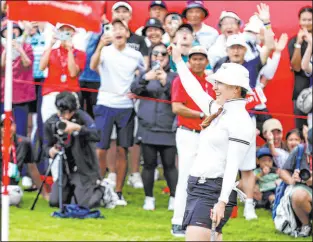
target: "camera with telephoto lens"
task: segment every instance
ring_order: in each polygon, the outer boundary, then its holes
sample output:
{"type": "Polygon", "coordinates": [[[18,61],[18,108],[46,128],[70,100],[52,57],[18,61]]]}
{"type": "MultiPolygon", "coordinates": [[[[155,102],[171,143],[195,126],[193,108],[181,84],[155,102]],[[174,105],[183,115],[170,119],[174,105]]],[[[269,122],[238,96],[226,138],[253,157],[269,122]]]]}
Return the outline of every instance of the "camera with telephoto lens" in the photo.
{"type": "Polygon", "coordinates": [[[59,120],[56,124],[57,134],[62,135],[64,134],[64,130],[66,129],[67,124],[64,122],[60,120],[60,122],[59,120]]]}
{"type": "Polygon", "coordinates": [[[305,182],[309,180],[311,178],[311,174],[309,170],[305,169],[302,169],[299,174],[299,176],[301,180],[301,181],[305,182]]]}

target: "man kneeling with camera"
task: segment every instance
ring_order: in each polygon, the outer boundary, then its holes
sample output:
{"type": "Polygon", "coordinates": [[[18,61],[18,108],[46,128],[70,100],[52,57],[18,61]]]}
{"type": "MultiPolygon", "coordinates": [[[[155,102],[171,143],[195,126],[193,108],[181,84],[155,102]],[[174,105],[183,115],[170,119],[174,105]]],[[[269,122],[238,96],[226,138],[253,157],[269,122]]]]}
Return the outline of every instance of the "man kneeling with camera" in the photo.
{"type": "MultiPolygon", "coordinates": [[[[58,177],[62,177],[62,200],[63,204],[68,204],[74,202],[81,206],[85,206],[91,208],[103,205],[102,202],[107,206],[115,207],[114,202],[117,196],[108,184],[100,181],[99,166],[96,154],[96,143],[100,139],[99,134],[91,117],[85,112],[79,109],[79,103],[74,94],[68,92],[64,92],[57,95],[55,103],[58,113],[50,117],[46,122],[44,126],[44,148],[47,155],[53,159],[59,158],[62,163],[63,172],[58,177]],[[61,155],[63,150],[66,155],[61,155]]],[[[51,207],[59,207],[59,178],[53,184],[49,202],[51,207]]]]}

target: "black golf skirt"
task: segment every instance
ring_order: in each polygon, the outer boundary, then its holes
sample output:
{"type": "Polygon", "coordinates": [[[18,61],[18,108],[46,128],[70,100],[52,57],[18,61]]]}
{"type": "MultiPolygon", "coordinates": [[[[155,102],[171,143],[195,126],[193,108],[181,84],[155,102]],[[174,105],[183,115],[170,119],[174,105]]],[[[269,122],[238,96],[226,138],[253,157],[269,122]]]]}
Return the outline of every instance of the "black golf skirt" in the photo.
{"type": "MultiPolygon", "coordinates": [[[[221,193],[223,180],[222,178],[210,179],[205,179],[205,181],[201,181],[200,177],[194,177],[190,176],[188,181],[188,185],[187,192],[188,194],[185,212],[183,222],[183,229],[187,229],[187,226],[196,226],[211,229],[212,225],[212,221],[210,217],[211,211],[216,203],[217,203],[221,193]]],[[[221,221],[219,225],[216,229],[216,232],[222,233],[222,229],[223,227],[229,219],[231,215],[233,207],[237,205],[237,193],[233,190],[230,195],[228,204],[226,205],[224,217],[221,221]]]]}

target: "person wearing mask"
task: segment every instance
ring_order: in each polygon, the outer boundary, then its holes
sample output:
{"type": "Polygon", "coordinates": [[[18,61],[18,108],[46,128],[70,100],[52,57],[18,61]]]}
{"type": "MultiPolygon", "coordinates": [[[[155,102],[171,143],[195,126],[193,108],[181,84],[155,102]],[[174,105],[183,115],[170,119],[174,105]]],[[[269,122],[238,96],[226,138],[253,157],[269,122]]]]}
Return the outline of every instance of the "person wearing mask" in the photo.
{"type": "Polygon", "coordinates": [[[300,169],[296,169],[296,161],[298,153],[298,147],[292,151],[288,159],[284,165],[280,173],[280,177],[283,181],[289,185],[293,185],[289,194],[287,195],[290,197],[292,209],[296,217],[298,224],[299,232],[297,237],[307,237],[311,236],[312,226],[311,222],[312,218],[312,129],[309,130],[304,126],[303,130],[306,132],[304,134],[306,142],[305,147],[305,151],[302,156],[300,165],[300,169]],[[309,178],[307,180],[303,180],[301,174],[305,170],[309,174],[309,178]]]}
{"type": "Polygon", "coordinates": [[[134,104],[131,98],[127,96],[130,86],[134,79],[136,71],[143,72],[145,69],[143,57],[141,53],[126,45],[130,34],[127,24],[116,18],[112,23],[113,28],[112,33],[113,38],[110,46],[111,40],[104,36],[102,36],[97,48],[91,59],[90,66],[91,70],[98,70],[101,78],[101,86],[98,95],[97,104],[94,109],[95,120],[97,128],[101,133],[101,139],[97,146],[97,152],[100,165],[100,173],[103,178],[106,171],[106,157],[110,144],[112,130],[115,124],[117,130],[117,162],[116,166],[117,170],[116,191],[119,197],[117,205],[127,206],[127,203],[122,195],[122,191],[127,168],[127,149],[133,145],[134,119],[135,114],[134,109],[134,104]]]}
{"type": "Polygon", "coordinates": [[[183,24],[183,20],[181,15],[179,13],[173,12],[169,12],[165,17],[164,23],[163,27],[165,31],[165,34],[163,35],[162,42],[168,46],[169,45],[174,42],[175,35],[179,27],[183,24]]]}
{"type": "MultiPolygon", "coordinates": [[[[30,175],[37,187],[40,187],[41,183],[40,174],[37,168],[37,166],[33,159],[33,154],[30,141],[29,139],[23,136],[16,134],[17,126],[12,117],[10,121],[10,149],[9,147],[10,156],[9,167],[11,168],[11,172],[9,172],[10,179],[10,183],[8,188],[9,192],[10,204],[14,205],[18,205],[21,200],[22,196],[22,192],[20,187],[18,186],[20,178],[20,174],[24,165],[27,165],[27,168],[30,175]],[[11,191],[17,190],[16,189],[20,191],[20,197],[15,201],[13,199],[14,194],[10,194],[10,190],[11,191]]],[[[1,167],[0,170],[1,176],[2,178],[3,160],[3,155],[4,149],[3,145],[4,137],[4,126],[5,114],[1,115],[0,130],[1,143],[0,162],[1,167]]],[[[49,200],[49,195],[45,187],[43,186],[42,195],[45,200],[49,200]]]]}
{"type": "Polygon", "coordinates": [[[182,14],[182,15],[193,28],[195,33],[195,37],[197,41],[198,42],[208,50],[210,49],[210,48],[215,42],[218,36],[218,31],[215,29],[203,23],[204,20],[209,16],[209,12],[208,11],[204,6],[204,5],[203,1],[198,1],[188,0],[187,2],[187,6],[184,10],[182,14]]]}
{"type": "MultiPolygon", "coordinates": [[[[17,134],[26,137],[28,133],[28,125],[29,103],[36,99],[35,87],[32,82],[34,81],[33,76],[33,67],[34,57],[33,50],[31,45],[24,42],[23,34],[23,30],[18,24],[14,22],[13,25],[12,56],[12,67],[13,89],[13,97],[12,101],[13,105],[13,110],[14,118],[16,121],[17,131],[16,129],[17,134]],[[23,83],[17,82],[19,81],[23,81],[23,83]]],[[[4,111],[4,95],[5,75],[5,71],[7,51],[6,45],[7,29],[7,21],[3,20],[1,23],[1,33],[2,41],[0,50],[1,58],[1,97],[0,112],[3,113],[4,111]]]]}
{"type": "MultiPolygon", "coordinates": [[[[299,110],[296,104],[297,99],[302,90],[310,86],[310,79],[301,68],[301,62],[304,55],[305,51],[308,47],[308,38],[312,39],[312,15],[313,13],[312,6],[308,6],[301,8],[298,15],[300,28],[297,35],[289,41],[288,46],[289,54],[291,63],[291,67],[294,73],[295,81],[292,99],[294,103],[294,114],[297,115],[307,115],[300,110],[299,110]],[[310,33],[309,35],[305,35],[306,31],[310,33]]],[[[302,130],[304,123],[305,125],[305,120],[299,119],[295,119],[296,125],[298,129],[302,130]]]]}
{"type": "MultiPolygon", "coordinates": [[[[176,149],[175,138],[175,131],[173,127],[175,116],[171,109],[171,105],[167,103],[163,103],[147,100],[141,100],[139,105],[138,114],[139,125],[137,137],[141,145],[144,163],[143,168],[142,175],[145,193],[146,196],[143,208],[146,210],[155,210],[155,199],[153,195],[154,173],[157,166],[157,155],[160,154],[161,159],[164,171],[164,175],[170,190],[170,197],[168,205],[168,210],[174,210],[175,191],[177,183],[178,173],[175,164],[176,149]]],[[[172,82],[176,76],[176,73],[170,72],[169,59],[166,46],[162,43],[154,46],[151,50],[149,70],[138,77],[131,87],[131,92],[139,96],[144,96],[164,100],[171,100],[171,88],[172,82]]]]}
{"type": "Polygon", "coordinates": [[[222,11],[222,12],[220,16],[218,26],[221,32],[221,33],[216,40],[216,41],[208,51],[209,61],[210,64],[212,68],[214,67],[218,60],[219,60],[227,55],[226,48],[227,50],[226,44],[227,38],[232,35],[241,33],[240,32],[240,28],[242,24],[242,22],[238,15],[236,13],[229,11],[222,11]]]}
{"type": "Polygon", "coordinates": [[[162,36],[164,35],[165,31],[162,26],[162,23],[156,18],[150,18],[146,23],[146,24],[142,31],[142,36],[145,36],[149,42],[149,45],[147,42],[148,47],[149,47],[162,43],[162,36]]]}
{"type": "Polygon", "coordinates": [[[216,94],[216,101],[202,89],[200,84],[187,67],[181,58],[181,54],[173,44],[169,50],[170,51],[177,66],[179,76],[186,91],[205,114],[207,117],[202,125],[203,129],[200,134],[198,150],[193,164],[190,170],[187,189],[188,195],[183,224],[183,228],[187,228],[186,235],[186,241],[209,241],[211,237],[211,232],[218,242],[222,237],[222,229],[230,217],[233,206],[236,206],[237,194],[233,191],[238,171],[244,165],[252,170],[256,167],[255,160],[255,152],[256,140],[255,127],[245,107],[246,103],[245,98],[247,93],[251,91],[249,84],[249,73],[247,69],[240,64],[232,63],[225,63],[215,74],[208,76],[208,80],[214,82],[214,90],[216,94]]]}
{"type": "Polygon", "coordinates": [[[86,61],[86,56],[85,52],[75,49],[73,45],[72,40],[76,30],[75,26],[63,23],[59,23],[56,25],[57,33],[53,36],[48,48],[43,55],[40,62],[40,70],[44,71],[47,67],[49,70],[48,75],[43,84],[42,89],[42,97],[43,95],[41,111],[43,123],[51,116],[57,112],[55,105],[55,98],[59,93],[64,91],[79,92],[80,88],[78,79],[80,72],[84,69],[86,61]],[[55,48],[53,48],[57,41],[59,46],[55,48]]]}
{"type": "MultiPolygon", "coordinates": [[[[178,159],[178,167],[179,173],[174,209],[174,213],[172,219],[172,228],[171,232],[174,237],[185,237],[185,231],[182,227],[186,203],[187,195],[186,191],[189,173],[191,168],[194,163],[198,148],[201,129],[201,124],[205,118],[205,114],[187,93],[181,82],[181,77],[177,77],[173,82],[172,87],[172,110],[177,116],[176,147],[177,145],[178,159]]],[[[188,62],[191,71],[201,86],[204,92],[213,97],[215,97],[212,87],[212,85],[205,80],[206,74],[205,75],[206,66],[208,65],[207,52],[205,48],[201,46],[195,46],[190,49],[188,55],[188,62]]]]}
{"type": "MultiPolygon", "coordinates": [[[[165,17],[168,11],[167,10],[167,6],[165,2],[166,1],[151,1],[149,5],[149,18],[154,18],[158,19],[161,23],[163,26],[165,17]]],[[[145,26],[141,26],[143,27],[139,27],[135,32],[137,35],[142,36],[142,30],[143,30],[145,26]]]]}
{"type": "MultiPolygon", "coordinates": [[[[264,39],[262,35],[265,25],[256,14],[250,18],[249,23],[245,26],[243,34],[245,37],[248,47],[245,57],[245,60],[248,61],[258,56],[262,51],[260,44],[264,43],[264,39]]],[[[285,48],[288,41],[288,37],[285,33],[280,36],[279,41],[275,40],[275,50],[273,53],[272,58],[268,58],[266,63],[260,71],[257,78],[256,85],[257,89],[264,94],[263,90],[267,85],[269,81],[273,78],[278,68],[280,61],[281,57],[281,53],[285,48]]],[[[260,137],[264,139],[262,128],[264,122],[272,117],[270,115],[262,114],[257,114],[253,116],[256,120],[257,128],[260,133],[260,137]]],[[[265,103],[262,103],[256,106],[255,106],[253,110],[264,112],[268,112],[268,110],[265,103]]],[[[268,23],[268,20],[263,21],[268,23]]]]}

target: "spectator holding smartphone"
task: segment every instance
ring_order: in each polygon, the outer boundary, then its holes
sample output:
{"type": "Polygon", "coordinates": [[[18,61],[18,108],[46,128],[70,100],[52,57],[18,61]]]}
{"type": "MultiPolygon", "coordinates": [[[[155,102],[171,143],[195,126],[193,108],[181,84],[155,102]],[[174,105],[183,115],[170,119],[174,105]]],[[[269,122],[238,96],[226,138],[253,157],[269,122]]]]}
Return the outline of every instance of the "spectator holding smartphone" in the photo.
{"type": "MultiPolygon", "coordinates": [[[[29,107],[29,103],[36,99],[35,87],[32,83],[34,79],[33,78],[33,70],[32,70],[34,58],[33,51],[31,45],[23,42],[23,30],[17,23],[13,23],[12,57],[12,62],[13,94],[13,111],[17,125],[17,131],[16,131],[18,135],[27,136],[28,122],[29,107]],[[22,80],[24,83],[17,82],[22,80]]],[[[4,42],[0,51],[1,55],[1,101],[0,110],[2,114],[4,110],[4,93],[5,75],[6,55],[7,51],[6,46],[7,28],[7,24],[5,20],[3,20],[1,28],[1,37],[4,38],[4,42]]]]}
{"type": "MultiPolygon", "coordinates": [[[[170,196],[168,210],[174,210],[174,199],[178,175],[175,163],[176,148],[175,133],[173,126],[175,115],[172,111],[171,104],[158,102],[147,100],[141,100],[138,111],[139,127],[136,139],[140,139],[144,162],[142,175],[145,193],[146,196],[143,208],[146,210],[155,210],[155,199],[153,195],[154,173],[157,166],[157,155],[160,154],[164,170],[164,175],[170,190],[170,196]]],[[[164,100],[171,101],[171,85],[176,73],[170,72],[169,59],[166,46],[162,43],[153,47],[151,53],[150,62],[151,64],[149,70],[144,74],[138,77],[131,87],[131,91],[137,95],[149,97],[164,100]]]]}
{"type": "Polygon", "coordinates": [[[165,31],[165,35],[164,33],[162,42],[168,46],[168,45],[174,41],[175,35],[179,27],[183,24],[183,20],[180,14],[175,12],[171,12],[167,14],[165,18],[163,27],[165,31]]]}
{"type": "Polygon", "coordinates": [[[43,123],[54,114],[57,113],[57,109],[55,105],[55,98],[59,93],[64,91],[79,92],[80,88],[78,78],[80,72],[84,69],[86,61],[86,55],[85,53],[74,48],[72,41],[72,39],[76,31],[75,27],[71,25],[63,23],[58,23],[56,27],[57,31],[53,37],[50,44],[40,60],[40,68],[42,71],[49,67],[49,73],[43,85],[42,92],[43,97],[41,110],[43,123]],[[59,47],[53,49],[54,44],[59,40],[59,47]]]}
{"type": "MultiPolygon", "coordinates": [[[[308,38],[312,39],[312,15],[313,13],[312,6],[308,6],[301,8],[298,15],[300,28],[297,35],[289,41],[288,47],[291,63],[291,67],[294,73],[295,81],[293,93],[294,109],[294,114],[297,115],[307,115],[301,111],[297,106],[296,101],[301,91],[309,87],[310,85],[310,79],[301,68],[301,63],[305,52],[308,47],[308,38]],[[307,31],[310,34],[306,34],[307,31]]],[[[295,119],[296,125],[298,129],[302,130],[303,125],[305,124],[305,120],[301,119],[295,119]]]]}
{"type": "Polygon", "coordinates": [[[126,174],[127,162],[127,149],[133,145],[134,118],[135,114],[133,101],[127,96],[130,86],[134,79],[136,71],[143,72],[145,69],[143,57],[141,53],[127,46],[127,40],[130,34],[127,24],[116,18],[112,23],[113,29],[113,34],[112,45],[110,45],[110,40],[106,35],[102,36],[97,48],[91,59],[90,66],[91,70],[95,70],[99,71],[101,82],[101,86],[99,90],[97,104],[94,109],[95,121],[97,129],[101,131],[101,139],[97,146],[97,152],[100,165],[100,171],[102,178],[105,174],[106,168],[106,159],[107,151],[110,147],[111,134],[114,124],[117,128],[117,172],[116,191],[119,197],[117,205],[127,206],[127,203],[122,195],[122,190],[126,174]]]}

